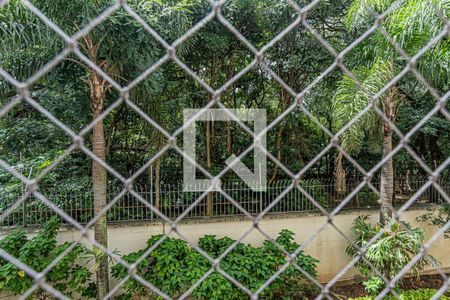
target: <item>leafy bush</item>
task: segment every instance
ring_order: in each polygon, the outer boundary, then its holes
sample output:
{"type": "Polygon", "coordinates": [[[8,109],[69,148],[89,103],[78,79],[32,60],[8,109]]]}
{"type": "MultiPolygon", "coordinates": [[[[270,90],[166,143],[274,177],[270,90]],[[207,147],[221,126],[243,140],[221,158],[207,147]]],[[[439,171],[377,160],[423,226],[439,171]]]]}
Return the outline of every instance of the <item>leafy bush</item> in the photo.
{"type": "MultiPolygon", "coordinates": [[[[420,253],[422,244],[424,239],[424,233],[422,229],[418,228],[413,228],[407,223],[393,223],[372,245],[368,246],[369,240],[379,233],[381,229],[380,225],[373,226],[368,222],[369,216],[359,216],[353,221],[352,231],[356,237],[354,243],[360,247],[367,247],[366,258],[375,268],[388,278],[392,278],[398,273],[410,262],[412,258],[420,253]]],[[[438,262],[430,255],[425,255],[411,267],[412,274],[418,274],[420,270],[424,269],[425,267],[438,265],[438,262]]],[[[364,260],[360,259],[357,263],[358,268],[362,274],[368,275],[374,271],[364,260]]],[[[357,255],[357,250],[350,244],[345,251],[348,255],[353,257],[357,255]]]]}
{"type": "Polygon", "coordinates": [[[370,296],[376,296],[385,286],[385,282],[378,276],[373,276],[369,278],[369,279],[362,283],[365,289],[370,296]]]}
{"type": "MultiPolygon", "coordinates": [[[[359,247],[367,247],[365,257],[376,269],[388,279],[392,278],[397,274],[410,262],[412,258],[420,253],[424,237],[423,229],[417,228],[412,228],[408,223],[394,223],[374,242],[370,245],[367,243],[382,230],[379,224],[374,226],[368,222],[369,216],[359,216],[353,221],[352,232],[356,235],[355,244],[359,247]]],[[[376,295],[384,286],[383,280],[379,277],[371,277],[363,284],[369,295],[376,295]]],[[[410,268],[412,273],[417,275],[419,271],[429,266],[435,266],[439,263],[430,255],[425,255],[410,268]]],[[[375,273],[371,266],[365,260],[360,259],[356,265],[361,273],[366,276],[375,273]]],[[[357,251],[351,244],[347,247],[346,252],[349,256],[354,257],[357,255],[357,251]]]]}
{"type": "MultiPolygon", "coordinates": [[[[15,231],[10,233],[0,241],[0,248],[6,251],[15,257],[20,261],[38,272],[43,271],[47,266],[69,247],[72,245],[68,242],[57,246],[56,236],[59,222],[57,217],[52,217],[44,226],[42,230],[32,238],[28,239],[23,231],[15,231]]],[[[56,264],[46,275],[46,279],[49,284],[69,297],[76,295],[86,298],[95,297],[95,285],[91,281],[92,274],[89,269],[85,266],[87,249],[81,245],[77,245],[56,264]]],[[[33,279],[13,264],[2,259],[0,262],[0,290],[5,290],[16,294],[22,294],[34,284],[33,279]]],[[[39,289],[34,292],[33,297],[41,299],[52,298],[46,291],[39,289]]]]}
{"type": "MultiPolygon", "coordinates": [[[[417,290],[413,290],[405,291],[400,294],[400,299],[403,300],[430,300],[434,295],[437,291],[438,290],[433,289],[419,289],[417,290]]],[[[373,300],[377,297],[375,296],[367,296],[365,297],[351,298],[348,300],[373,300]]],[[[397,298],[391,295],[387,295],[382,299],[389,300],[396,300],[397,298]]],[[[442,295],[438,298],[441,300],[450,300],[450,297],[444,296],[446,295],[442,295]]]]}
{"type": "Polygon", "coordinates": [[[365,206],[376,205],[379,198],[379,196],[371,190],[366,186],[362,188],[358,194],[359,202],[360,200],[360,205],[365,206]]]}
{"type": "MultiPolygon", "coordinates": [[[[137,266],[137,273],[173,298],[178,297],[193,285],[207,272],[212,268],[211,263],[194,249],[192,249],[182,240],[167,237],[143,260],[137,266]]],[[[252,291],[255,291],[269,279],[286,261],[284,254],[274,245],[269,241],[265,241],[261,247],[255,247],[246,244],[240,243],[223,258],[220,265],[221,269],[252,291]]],[[[290,265],[280,276],[265,289],[261,295],[262,298],[287,298],[300,299],[314,292],[310,281],[290,265]]],[[[218,272],[214,271],[190,294],[194,299],[249,299],[246,294],[218,272]]],[[[207,235],[198,240],[199,247],[213,258],[219,257],[235,240],[227,237],[221,238],[211,235],[207,235]]],[[[122,299],[131,299],[136,297],[151,298],[157,298],[154,294],[141,284],[133,279],[128,279],[124,285],[126,293],[122,295],[122,299]]],[[[313,277],[316,277],[316,266],[318,261],[312,257],[300,252],[297,258],[297,264],[313,277]]],[[[294,242],[293,233],[287,230],[282,230],[276,240],[286,251],[291,252],[298,248],[298,244],[294,242]]],[[[158,235],[150,238],[145,249],[127,255],[122,258],[130,263],[134,263],[153,245],[163,237],[158,235]]],[[[127,269],[117,263],[112,269],[112,275],[118,279],[122,279],[128,274],[127,269]]]]}

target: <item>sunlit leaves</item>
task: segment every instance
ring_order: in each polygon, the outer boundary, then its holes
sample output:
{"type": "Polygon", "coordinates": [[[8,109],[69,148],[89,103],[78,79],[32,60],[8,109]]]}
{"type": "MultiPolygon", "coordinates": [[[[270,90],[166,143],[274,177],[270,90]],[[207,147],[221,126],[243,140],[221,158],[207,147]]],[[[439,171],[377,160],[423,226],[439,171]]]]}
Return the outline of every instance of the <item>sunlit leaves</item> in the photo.
{"type": "MultiPolygon", "coordinates": [[[[344,125],[349,123],[353,119],[370,104],[373,97],[379,93],[389,82],[393,78],[395,73],[393,62],[378,59],[370,69],[362,66],[354,69],[353,73],[360,82],[358,83],[355,79],[344,75],[340,82],[336,93],[333,99],[333,118],[337,129],[341,129],[344,125]]],[[[376,138],[382,128],[373,128],[379,125],[378,117],[372,108],[363,115],[341,135],[342,146],[350,153],[355,153],[359,151],[364,140],[368,133],[373,133],[368,138],[376,138]]],[[[377,105],[382,97],[384,92],[372,103],[377,105]]]]}

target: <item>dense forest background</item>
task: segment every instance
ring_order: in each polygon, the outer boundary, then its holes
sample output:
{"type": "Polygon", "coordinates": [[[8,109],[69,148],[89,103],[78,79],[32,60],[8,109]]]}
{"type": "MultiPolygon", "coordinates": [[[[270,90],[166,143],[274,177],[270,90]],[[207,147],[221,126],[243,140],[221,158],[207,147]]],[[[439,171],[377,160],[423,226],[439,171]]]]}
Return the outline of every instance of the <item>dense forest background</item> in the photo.
{"type": "MultiPolygon", "coordinates": [[[[304,91],[301,107],[297,107],[267,133],[267,150],[291,170],[296,173],[330,143],[330,138],[318,123],[334,135],[346,122],[336,119],[336,106],[333,101],[344,74],[338,66],[327,72],[336,59],[301,23],[264,53],[265,63],[288,85],[296,92],[304,91]],[[321,74],[325,74],[314,86],[310,86],[321,74]]],[[[71,137],[24,100],[0,118],[0,157],[27,177],[33,178],[58,158],[72,143],[71,137]]],[[[127,85],[165,54],[165,48],[122,8],[91,31],[90,35],[99,38],[109,36],[97,49],[99,65],[120,85],[127,85]]],[[[211,99],[211,95],[179,65],[169,59],[130,91],[130,100],[171,134],[182,125],[184,108],[201,108],[211,99]]],[[[254,54],[215,18],[177,47],[177,57],[213,88],[219,88],[254,60],[254,54]]],[[[32,85],[28,95],[76,133],[92,122],[91,92],[88,84],[89,68],[75,55],[71,54],[32,85]]],[[[126,178],[134,173],[167,143],[165,137],[126,103],[112,109],[104,120],[107,163],[126,178]]],[[[20,81],[26,80],[65,47],[63,40],[34,15],[17,10],[15,26],[8,23],[9,15],[4,13],[0,19],[2,34],[17,34],[17,43],[1,41],[0,66],[20,81]],[[26,37],[27,47],[16,47],[23,44],[26,37]]],[[[222,9],[223,16],[258,50],[298,18],[297,12],[285,1],[236,0],[227,2],[222,9]]],[[[266,108],[269,123],[297,101],[265,67],[255,64],[249,71],[226,89],[221,96],[222,103],[229,108],[266,108]]],[[[128,1],[129,5],[170,44],[212,11],[209,2],[198,0],[168,1],[137,1],[128,1]]],[[[225,160],[233,153],[239,154],[251,144],[251,137],[234,122],[201,122],[197,132],[197,157],[200,164],[215,174],[223,170],[225,160]]],[[[307,13],[306,22],[338,52],[342,51],[366,31],[369,23],[352,28],[348,24],[348,11],[352,1],[321,1],[307,13]]],[[[78,192],[92,189],[92,160],[76,148],[40,181],[40,188],[51,191],[78,192]]],[[[408,133],[436,104],[436,100],[412,72],[407,72],[396,85],[402,97],[394,123],[402,133],[408,133]]],[[[450,155],[450,121],[437,112],[410,139],[410,146],[432,170],[450,155]]],[[[390,53],[398,71],[405,67],[405,61],[377,30],[346,53],[342,63],[351,70],[363,65],[370,66],[377,55],[376,44],[385,43],[384,53],[390,53]]],[[[174,150],[169,150],[135,181],[143,186],[152,183],[179,183],[182,179],[182,156],[174,150]]],[[[360,134],[358,150],[348,149],[355,161],[368,171],[382,158],[382,142],[367,125],[360,134]]],[[[441,41],[443,51],[428,80],[438,92],[445,94],[449,86],[449,55],[448,36],[441,41]]],[[[333,146],[304,174],[303,178],[334,178],[338,150],[333,146]]],[[[405,149],[394,156],[394,172],[403,176],[426,173],[405,149]]],[[[96,15],[95,11],[78,3],[76,9],[66,8],[66,12],[81,29],[96,15]]],[[[24,188],[20,181],[2,169],[0,173],[0,193],[21,193],[24,188]]],[[[0,107],[16,97],[17,89],[0,77],[0,107]]],[[[50,6],[43,1],[36,1],[35,6],[51,16],[53,10],[64,10],[65,1],[56,1],[50,6]]],[[[268,182],[289,177],[268,159],[268,182]]],[[[113,87],[108,86],[104,106],[105,110],[121,96],[113,87]]],[[[412,56],[432,39],[414,40],[414,47],[405,48],[412,56]]],[[[343,167],[347,176],[358,176],[354,164],[343,158],[343,167]]],[[[54,18],[54,22],[70,35],[77,27],[54,18]]],[[[99,1],[95,8],[99,13],[108,5],[109,1],[99,1]]],[[[92,134],[90,130],[85,136],[85,145],[92,148],[92,134]]],[[[223,179],[239,180],[231,170],[223,179]]],[[[80,51],[88,56],[85,41],[81,40],[80,51]]],[[[426,54],[417,63],[430,64],[426,54]]],[[[249,154],[244,161],[251,167],[252,158],[249,154]]],[[[118,180],[108,175],[108,183],[113,184],[118,180]]],[[[393,143],[397,145],[399,138],[394,132],[393,143]]],[[[310,1],[296,1],[302,7],[310,1]]]]}

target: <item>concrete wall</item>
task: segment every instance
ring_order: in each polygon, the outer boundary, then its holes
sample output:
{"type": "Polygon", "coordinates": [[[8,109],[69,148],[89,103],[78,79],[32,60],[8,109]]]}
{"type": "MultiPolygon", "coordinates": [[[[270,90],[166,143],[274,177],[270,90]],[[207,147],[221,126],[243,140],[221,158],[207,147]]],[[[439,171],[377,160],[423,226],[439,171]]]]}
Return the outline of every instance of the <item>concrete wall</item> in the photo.
{"type": "MultiPolygon", "coordinates": [[[[320,260],[318,268],[319,280],[323,282],[330,280],[349,262],[349,257],[345,253],[345,249],[349,243],[331,224],[326,224],[327,220],[325,216],[315,213],[299,213],[295,214],[282,214],[272,215],[262,220],[260,224],[261,230],[274,239],[282,229],[288,229],[294,232],[298,244],[306,243],[305,252],[320,260]],[[313,234],[322,228],[322,231],[313,239],[313,234]]],[[[152,235],[165,233],[169,231],[169,227],[161,223],[140,222],[113,224],[109,226],[109,248],[119,250],[121,254],[126,254],[144,247],[147,240],[152,235]]],[[[187,220],[179,224],[178,232],[194,243],[205,234],[213,234],[219,237],[228,236],[234,239],[241,237],[251,228],[252,224],[247,218],[228,218],[197,220],[187,220]]],[[[358,215],[367,214],[371,216],[372,221],[376,221],[378,217],[378,210],[369,211],[343,211],[333,218],[333,224],[343,233],[351,238],[352,234],[350,229],[353,221],[358,215]]],[[[450,268],[450,240],[441,237],[432,244],[431,254],[439,260],[444,268],[450,268]]],[[[415,218],[425,212],[425,208],[413,208],[403,214],[401,219],[409,222],[414,226],[420,226],[424,229],[427,240],[437,231],[435,227],[416,222],[415,218]]],[[[253,229],[242,241],[255,245],[261,245],[266,238],[257,230],[253,229]]],[[[79,231],[67,228],[62,230],[58,237],[60,241],[70,241],[79,237],[79,231]]],[[[351,279],[357,271],[352,269],[343,276],[342,280],[351,279]]],[[[178,236],[172,233],[173,238],[178,236]]]]}
{"type": "MultiPolygon", "coordinates": [[[[288,229],[294,232],[297,243],[306,243],[305,252],[320,260],[318,267],[319,281],[324,282],[328,281],[341,271],[350,261],[345,252],[348,242],[331,224],[327,224],[327,220],[325,216],[315,213],[298,213],[296,214],[280,214],[268,216],[260,222],[260,229],[274,239],[282,229],[288,229]],[[313,237],[314,233],[322,228],[322,230],[317,236],[313,237]]],[[[152,235],[168,232],[168,226],[161,223],[139,222],[130,223],[110,224],[109,229],[109,249],[113,250],[117,249],[121,255],[143,248],[148,238],[152,235]]],[[[230,218],[195,220],[187,220],[180,223],[178,227],[179,232],[194,243],[202,236],[206,234],[213,234],[219,237],[228,236],[235,239],[239,238],[252,227],[252,223],[243,217],[236,218],[230,218]]],[[[333,218],[333,224],[343,233],[352,237],[350,228],[353,220],[360,214],[369,214],[374,222],[378,219],[378,211],[374,210],[364,211],[343,211],[333,218]]],[[[441,262],[443,268],[450,268],[450,240],[441,237],[431,246],[431,254],[441,262]]],[[[414,226],[419,226],[415,218],[425,212],[425,208],[414,207],[402,215],[402,219],[410,223],[414,226]]],[[[74,240],[79,238],[79,232],[70,227],[61,228],[58,238],[61,242],[74,240]]],[[[243,239],[243,242],[259,245],[266,239],[258,230],[254,229],[243,239]]],[[[427,241],[436,231],[436,227],[419,224],[425,231],[427,241]]],[[[358,272],[352,267],[340,280],[350,280],[358,272]]],[[[171,235],[176,237],[176,233],[171,235]]]]}

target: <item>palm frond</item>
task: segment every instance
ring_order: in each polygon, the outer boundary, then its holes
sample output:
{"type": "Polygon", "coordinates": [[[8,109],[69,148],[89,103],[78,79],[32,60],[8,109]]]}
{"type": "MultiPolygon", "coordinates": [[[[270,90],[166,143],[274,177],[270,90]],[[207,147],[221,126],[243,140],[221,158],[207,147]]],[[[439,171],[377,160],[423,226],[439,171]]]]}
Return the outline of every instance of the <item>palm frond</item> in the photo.
{"type": "Polygon", "coordinates": [[[433,86],[440,87],[443,91],[447,90],[450,86],[450,40],[447,39],[440,42],[425,53],[418,61],[417,68],[433,86]]]}
{"type": "MultiPolygon", "coordinates": [[[[339,86],[332,102],[333,112],[333,121],[336,128],[339,129],[346,124],[368,105],[369,101],[365,95],[365,94],[351,78],[347,76],[343,76],[339,83],[339,86]]],[[[341,137],[342,147],[350,153],[355,153],[359,151],[365,135],[364,126],[366,115],[365,115],[358,121],[350,126],[346,132],[341,137]]],[[[359,78],[363,78],[366,77],[369,70],[364,67],[359,67],[351,71],[359,78]]]]}
{"type": "Polygon", "coordinates": [[[388,32],[402,48],[411,54],[415,54],[433,38],[441,32],[444,28],[444,23],[436,13],[436,9],[440,11],[443,16],[450,16],[450,0],[434,0],[430,1],[420,0],[409,0],[390,13],[385,21],[385,26],[388,32]]]}
{"type": "MultiPolygon", "coordinates": [[[[347,25],[349,30],[356,31],[367,28],[373,24],[373,19],[370,8],[379,13],[390,7],[392,9],[383,21],[383,26],[392,39],[411,56],[415,55],[437,35],[445,30],[445,24],[440,15],[450,18],[450,0],[411,0],[396,2],[389,0],[353,0],[347,15],[347,25]]],[[[435,43],[418,62],[418,69],[434,84],[444,90],[449,86],[450,63],[450,42],[445,38],[435,43]]],[[[355,61],[363,61],[366,66],[370,66],[378,58],[382,57],[387,60],[403,61],[401,57],[388,40],[381,32],[375,32],[369,39],[358,48],[355,61]]]]}
{"type": "Polygon", "coordinates": [[[23,49],[25,45],[31,45],[39,43],[44,40],[47,47],[54,45],[57,35],[48,28],[32,13],[26,8],[23,5],[19,0],[9,2],[9,4],[0,8],[0,46],[2,49],[3,53],[19,49],[23,49]]]}
{"type": "Polygon", "coordinates": [[[359,30],[373,24],[374,19],[372,15],[371,10],[372,10],[379,14],[383,12],[389,8],[395,0],[356,0],[351,3],[348,11],[346,19],[346,24],[349,31],[354,31],[359,30]]]}
{"type": "MultiPolygon", "coordinates": [[[[394,66],[392,62],[379,59],[375,62],[371,68],[363,67],[358,67],[351,71],[360,81],[363,86],[359,86],[351,77],[344,76],[339,83],[337,91],[333,99],[333,116],[334,124],[339,128],[351,121],[354,117],[368,105],[374,95],[378,93],[395,75],[394,66]]],[[[358,121],[351,125],[341,136],[342,147],[350,153],[355,153],[359,151],[364,140],[367,135],[373,128],[376,133],[382,127],[374,128],[380,124],[377,120],[379,117],[371,110],[358,119],[358,121]]]]}

